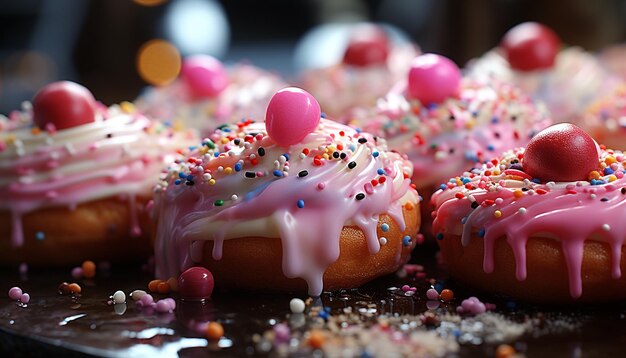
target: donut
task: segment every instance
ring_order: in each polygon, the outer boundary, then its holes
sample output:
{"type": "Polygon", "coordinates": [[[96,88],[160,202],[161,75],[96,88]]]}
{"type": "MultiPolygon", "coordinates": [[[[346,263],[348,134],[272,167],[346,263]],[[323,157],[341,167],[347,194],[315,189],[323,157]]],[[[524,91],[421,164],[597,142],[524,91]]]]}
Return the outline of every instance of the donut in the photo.
{"type": "Polygon", "coordinates": [[[206,138],[200,146],[185,158],[172,163],[167,176],[156,186],[153,213],[155,224],[155,260],[157,278],[176,277],[191,266],[205,266],[213,272],[216,288],[234,288],[275,292],[308,290],[309,295],[319,296],[323,289],[351,288],[398,269],[408,259],[415,244],[419,221],[418,193],[410,184],[412,165],[398,153],[388,151],[384,140],[321,117],[320,108],[314,97],[302,89],[290,87],[278,91],[269,102],[265,123],[248,120],[222,126],[206,138]]]}
{"type": "Polygon", "coordinates": [[[414,167],[412,179],[423,198],[422,217],[422,228],[428,222],[430,211],[427,206],[430,195],[442,181],[472,166],[475,161],[482,161],[501,151],[525,145],[535,133],[552,123],[542,106],[537,106],[519,89],[506,83],[497,81],[484,81],[462,78],[458,67],[448,58],[433,53],[416,57],[405,81],[399,83],[394,90],[378,101],[378,106],[368,114],[357,119],[353,124],[367,132],[386,138],[389,148],[407,154],[414,167]]]}
{"type": "Polygon", "coordinates": [[[266,104],[274,93],[286,85],[279,76],[243,62],[227,67],[218,60],[208,55],[194,55],[184,59],[180,75],[170,84],[158,87],[147,88],[135,101],[137,108],[146,115],[161,121],[168,121],[176,123],[181,123],[182,127],[196,129],[202,134],[208,133],[223,123],[235,122],[241,119],[249,118],[257,120],[263,118],[266,104]]]}
{"type": "Polygon", "coordinates": [[[592,137],[607,147],[622,150],[626,149],[626,85],[623,84],[618,86],[610,93],[605,96],[594,101],[586,110],[583,115],[583,122],[592,137]]]}
{"type": "Polygon", "coordinates": [[[583,129],[588,130],[581,121],[581,114],[594,99],[611,91],[620,82],[599,61],[595,55],[575,46],[561,47],[561,42],[558,36],[553,30],[542,24],[533,22],[525,22],[510,29],[504,36],[500,44],[479,58],[471,60],[467,65],[466,74],[470,78],[496,79],[514,84],[526,92],[535,100],[540,100],[546,104],[555,121],[560,122],[571,122],[578,125],[583,129]]]}
{"type": "Polygon", "coordinates": [[[626,263],[623,258],[626,227],[622,218],[626,212],[626,183],[623,152],[598,146],[586,132],[572,124],[562,123],[548,128],[535,136],[526,147],[506,151],[501,155],[451,179],[431,198],[435,206],[433,227],[447,268],[451,276],[468,286],[522,300],[543,303],[568,303],[609,301],[626,298],[626,277],[622,276],[626,263]]]}
{"type": "Polygon", "coordinates": [[[420,53],[419,46],[409,43],[397,43],[392,41],[386,31],[381,26],[368,23],[361,23],[354,26],[345,36],[346,45],[342,56],[338,56],[337,63],[324,67],[305,69],[300,76],[299,85],[314,95],[318,99],[322,109],[329,117],[341,122],[349,121],[354,111],[358,112],[375,105],[378,98],[384,96],[400,78],[404,76],[410,65],[411,60],[420,53]]]}
{"type": "Polygon", "coordinates": [[[64,81],[46,85],[36,95],[32,103],[25,102],[23,109],[0,117],[0,232],[6,238],[0,242],[0,264],[67,265],[87,259],[117,261],[146,259],[150,252],[148,216],[144,208],[152,196],[152,189],[167,161],[195,140],[187,132],[177,132],[153,122],[133,109],[130,103],[106,107],[96,102],[89,90],[79,84],[64,81]]]}

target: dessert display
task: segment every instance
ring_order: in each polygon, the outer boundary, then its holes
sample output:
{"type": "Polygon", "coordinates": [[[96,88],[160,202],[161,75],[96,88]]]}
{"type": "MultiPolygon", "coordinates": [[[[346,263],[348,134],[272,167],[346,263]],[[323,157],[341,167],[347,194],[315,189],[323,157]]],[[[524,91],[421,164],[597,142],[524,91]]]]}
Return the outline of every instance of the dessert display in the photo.
{"type": "MultiPolygon", "coordinates": [[[[144,80],[165,85],[145,89],[134,101],[104,106],[86,87],[67,81],[49,84],[11,113],[0,115],[0,273],[4,298],[0,300],[0,350],[1,356],[206,357],[483,357],[622,356],[626,330],[625,225],[626,205],[626,87],[623,83],[622,44],[595,55],[576,47],[563,47],[555,32],[538,23],[522,23],[509,31],[498,46],[461,69],[448,57],[422,51],[392,25],[324,23],[307,33],[294,53],[294,64],[334,63],[331,35],[354,28],[341,51],[340,63],[299,73],[298,87],[288,87],[279,76],[244,62],[225,64],[207,54],[180,58],[180,53],[193,52],[184,43],[191,32],[202,42],[228,38],[228,24],[210,20],[208,6],[216,5],[215,12],[232,11],[232,4],[174,2],[150,13],[163,15],[165,40],[150,41],[135,52],[137,70],[144,80]],[[202,20],[215,29],[200,29],[202,20]]],[[[11,91],[41,83],[65,65],[36,45],[32,51],[1,60],[0,106],[11,102],[11,91]]],[[[420,19],[400,26],[416,38],[446,23],[425,20],[444,6],[402,5],[405,9],[420,7],[420,19]]],[[[287,40],[276,38],[263,44],[263,61],[279,68],[288,63],[287,40]]],[[[105,95],[118,96],[134,79],[93,76],[77,66],[76,76],[113,91],[105,95]]],[[[429,35],[423,46],[454,45],[456,57],[475,45],[457,42],[478,33],[471,26],[469,36],[429,35]]],[[[387,1],[358,5],[379,20],[391,19],[387,1]]],[[[290,31],[306,30],[307,24],[285,9],[277,14],[290,31]]],[[[301,6],[303,13],[319,6],[320,19],[347,4],[301,6]]],[[[78,47],[97,48],[92,30],[83,33],[78,47]]],[[[163,1],[134,1],[127,9],[135,11],[163,1]]],[[[247,45],[234,48],[236,52],[261,49],[247,45]]],[[[109,51],[116,58],[125,59],[123,52],[109,51]]],[[[83,51],[74,56],[84,66],[83,51]]],[[[117,62],[102,58],[117,71],[117,62]]],[[[467,21],[465,13],[451,18],[467,21]]]]}
{"type": "Polygon", "coordinates": [[[227,67],[218,60],[208,55],[195,55],[184,59],[179,77],[173,82],[164,86],[147,88],[135,102],[138,109],[147,115],[159,120],[182,124],[184,128],[191,128],[199,130],[201,134],[206,134],[222,124],[229,123],[245,119],[262,120],[267,102],[276,91],[286,86],[282,79],[276,75],[249,64],[243,62],[227,67]]]}
{"type": "Polygon", "coordinates": [[[412,59],[421,52],[415,44],[395,44],[388,36],[383,28],[376,25],[365,23],[355,27],[347,42],[346,49],[341,62],[332,66],[304,71],[301,75],[300,86],[314,95],[319,102],[323,112],[331,118],[343,122],[351,121],[352,111],[359,111],[362,107],[367,108],[375,105],[377,99],[386,94],[399,79],[404,77],[410,65],[412,59]]]}
{"type": "Polygon", "coordinates": [[[198,148],[170,166],[167,174],[155,189],[154,213],[156,224],[155,250],[157,277],[164,279],[177,276],[188,267],[200,265],[209,268],[215,278],[216,286],[275,291],[301,291],[307,288],[310,295],[319,296],[322,290],[357,287],[376,277],[394,272],[408,259],[416,241],[415,236],[419,227],[418,194],[410,185],[412,166],[403,156],[388,150],[384,140],[321,117],[320,108],[314,97],[299,88],[286,88],[277,92],[269,102],[264,123],[247,120],[221,127],[209,135],[198,148]]]}
{"type": "Polygon", "coordinates": [[[153,122],[132,108],[128,103],[106,107],[96,101],[87,88],[72,82],[56,82],[43,87],[34,98],[32,104],[26,102],[22,110],[0,118],[0,217],[0,231],[4,237],[0,244],[0,264],[60,265],[80,261],[86,258],[117,261],[145,259],[151,251],[146,230],[148,226],[145,205],[152,195],[152,188],[166,162],[192,142],[191,133],[180,132],[153,122]]]}
{"type": "Polygon", "coordinates": [[[626,295],[626,279],[622,275],[626,262],[622,258],[624,251],[624,228],[620,219],[625,201],[623,153],[600,146],[584,131],[568,122],[550,127],[539,133],[523,148],[506,151],[501,155],[447,181],[432,199],[436,206],[433,230],[437,237],[446,266],[452,276],[472,287],[528,301],[560,303],[567,302],[594,302],[623,299],[626,295]]]}
{"type": "Polygon", "coordinates": [[[584,123],[579,123],[581,114],[588,105],[599,96],[609,93],[619,81],[605,69],[594,55],[578,47],[566,47],[561,50],[561,42],[557,34],[549,28],[541,24],[533,22],[526,22],[513,27],[504,36],[499,46],[469,63],[466,70],[468,77],[494,79],[509,82],[518,86],[534,99],[544,101],[556,122],[571,122],[579,124],[585,129],[584,123]]]}

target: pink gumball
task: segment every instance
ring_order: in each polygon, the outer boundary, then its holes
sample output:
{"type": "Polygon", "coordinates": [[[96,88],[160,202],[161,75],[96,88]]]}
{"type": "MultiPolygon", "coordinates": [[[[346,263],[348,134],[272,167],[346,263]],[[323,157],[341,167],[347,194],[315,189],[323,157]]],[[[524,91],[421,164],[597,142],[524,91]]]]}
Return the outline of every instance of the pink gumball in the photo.
{"type": "Polygon", "coordinates": [[[315,130],[319,123],[321,114],[320,106],[316,99],[309,93],[299,88],[293,87],[289,87],[278,91],[271,99],[267,107],[265,123],[268,134],[276,143],[282,146],[287,146],[298,143],[307,135],[315,130]]]}
{"type": "Polygon", "coordinates": [[[435,54],[424,54],[415,58],[412,63],[408,78],[408,93],[410,97],[418,100],[423,104],[440,103],[448,98],[453,97],[458,93],[461,77],[461,73],[457,65],[449,59],[443,56],[435,54]]]}
{"type": "Polygon", "coordinates": [[[191,98],[195,99],[212,98],[218,96],[227,86],[229,81],[227,73],[222,63],[213,57],[206,55],[197,55],[186,58],[183,63],[181,71],[181,78],[186,87],[191,98]]]}

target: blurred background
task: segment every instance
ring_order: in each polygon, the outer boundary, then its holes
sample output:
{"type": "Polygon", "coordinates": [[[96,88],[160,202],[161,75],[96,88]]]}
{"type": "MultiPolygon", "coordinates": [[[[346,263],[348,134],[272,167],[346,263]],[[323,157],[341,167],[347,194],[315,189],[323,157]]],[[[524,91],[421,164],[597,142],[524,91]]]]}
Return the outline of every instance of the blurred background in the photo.
{"type": "Polygon", "coordinates": [[[41,85],[60,79],[74,80],[89,87],[97,99],[108,105],[125,100],[134,100],[147,85],[167,82],[172,75],[154,74],[154,68],[161,68],[180,56],[202,53],[212,55],[227,63],[244,60],[294,80],[300,70],[314,66],[323,66],[336,52],[337,38],[345,32],[345,24],[367,21],[386,24],[398,39],[417,43],[423,51],[441,53],[451,58],[461,66],[497,45],[503,33],[515,24],[531,20],[541,22],[553,28],[566,44],[580,46],[589,51],[598,51],[609,45],[626,41],[626,1],[549,0],[539,1],[505,0],[234,0],[0,0],[0,22],[4,26],[0,36],[0,114],[19,108],[21,101],[29,100],[41,85]]]}

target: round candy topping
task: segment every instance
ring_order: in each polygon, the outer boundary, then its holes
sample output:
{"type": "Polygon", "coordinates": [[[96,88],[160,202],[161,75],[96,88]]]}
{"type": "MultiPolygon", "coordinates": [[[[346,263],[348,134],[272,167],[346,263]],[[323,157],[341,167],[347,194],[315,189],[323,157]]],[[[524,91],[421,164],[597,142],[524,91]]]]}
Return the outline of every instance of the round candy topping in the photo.
{"type": "Polygon", "coordinates": [[[530,71],[551,68],[559,50],[560,40],[557,34],[549,28],[541,24],[533,22],[527,22],[518,25],[509,30],[504,36],[500,45],[504,52],[505,56],[512,68],[522,71],[530,71]]]}
{"type": "Polygon", "coordinates": [[[181,71],[181,78],[187,89],[192,99],[212,98],[218,96],[227,86],[229,81],[227,73],[222,63],[213,57],[206,55],[196,55],[187,58],[184,60],[181,71]]]}
{"type": "Polygon", "coordinates": [[[461,77],[461,73],[457,65],[449,59],[443,56],[435,54],[424,54],[415,58],[412,63],[408,78],[408,93],[410,97],[419,100],[422,104],[427,105],[433,103],[440,103],[449,98],[457,95],[459,88],[461,77]]]}
{"type": "Polygon", "coordinates": [[[58,130],[69,128],[93,122],[95,121],[96,107],[96,102],[92,94],[88,89],[81,85],[73,82],[65,81],[61,81],[48,84],[38,91],[33,100],[33,119],[35,124],[42,129],[52,126],[58,130]]]}
{"type": "Polygon", "coordinates": [[[354,66],[363,67],[374,65],[380,65],[386,63],[389,52],[389,40],[385,32],[379,26],[368,24],[364,24],[356,27],[353,31],[350,37],[347,48],[344,54],[343,63],[354,66]]]}
{"type": "Polygon", "coordinates": [[[590,172],[597,169],[599,161],[596,142],[584,131],[575,125],[568,123],[561,123],[544,129],[531,139],[527,146],[523,159],[523,169],[528,174],[543,181],[569,182],[587,179],[590,172]]]}
{"type": "Polygon", "coordinates": [[[203,267],[191,267],[180,275],[178,281],[180,294],[183,299],[194,300],[201,300],[210,298],[214,287],[214,279],[212,273],[207,269],[203,267]]]}
{"type": "Polygon", "coordinates": [[[299,88],[293,87],[289,87],[278,91],[271,99],[268,105],[266,112],[265,124],[268,135],[278,144],[282,146],[287,146],[298,143],[307,135],[315,130],[320,120],[321,112],[319,104],[315,98],[309,93],[299,88]]]}

